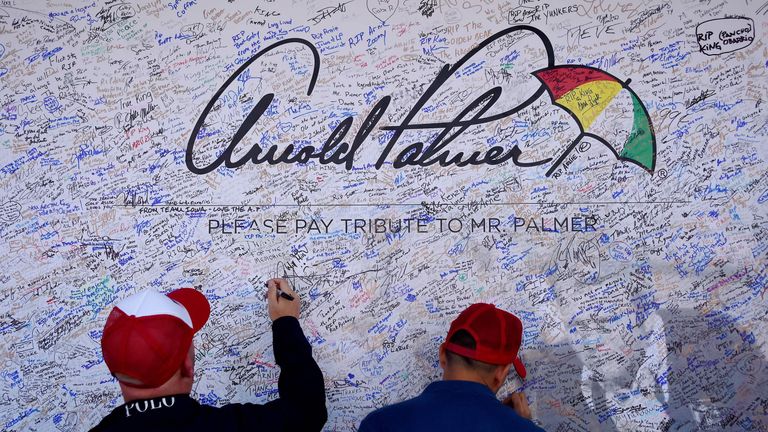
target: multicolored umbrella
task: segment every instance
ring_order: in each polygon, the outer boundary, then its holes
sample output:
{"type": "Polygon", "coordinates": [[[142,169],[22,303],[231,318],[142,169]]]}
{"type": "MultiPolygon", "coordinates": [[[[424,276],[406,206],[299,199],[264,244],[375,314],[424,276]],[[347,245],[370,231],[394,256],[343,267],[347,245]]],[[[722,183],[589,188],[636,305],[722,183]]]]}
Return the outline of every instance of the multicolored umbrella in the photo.
{"type": "Polygon", "coordinates": [[[628,86],[631,80],[623,81],[608,73],[596,68],[580,65],[558,65],[534,71],[533,75],[540,80],[549,93],[553,103],[565,109],[576,120],[581,132],[565,151],[547,171],[546,176],[550,176],[583,137],[590,137],[606,145],[618,159],[633,163],[645,169],[652,175],[655,169],[656,151],[656,143],[654,131],[647,110],[632,89],[628,86]],[[589,128],[622,90],[628,91],[632,102],[633,120],[632,129],[624,143],[611,143],[603,137],[590,132],[589,128]]]}

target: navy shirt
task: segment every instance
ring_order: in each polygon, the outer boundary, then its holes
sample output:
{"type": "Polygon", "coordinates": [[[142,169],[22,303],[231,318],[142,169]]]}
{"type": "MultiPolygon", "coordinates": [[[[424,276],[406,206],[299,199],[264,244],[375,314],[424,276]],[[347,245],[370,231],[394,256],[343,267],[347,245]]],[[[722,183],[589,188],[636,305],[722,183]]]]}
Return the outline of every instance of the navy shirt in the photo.
{"type": "Polygon", "coordinates": [[[458,431],[465,432],[469,431],[544,432],[530,420],[522,418],[511,408],[502,404],[487,386],[475,382],[451,380],[432,382],[419,396],[375,411],[369,414],[360,425],[359,432],[375,432],[396,431],[401,432],[434,430],[443,432],[458,431]]]}
{"type": "Polygon", "coordinates": [[[320,431],[327,419],[325,400],[324,378],[320,369],[312,357],[311,347],[304,335],[297,319],[292,317],[282,317],[272,322],[273,345],[276,362],[281,368],[278,384],[279,398],[263,405],[249,403],[225,405],[221,407],[202,405],[186,394],[165,396],[152,399],[132,401],[116,408],[91,431],[141,432],[164,431],[202,431],[206,432],[243,431],[320,431]]]}

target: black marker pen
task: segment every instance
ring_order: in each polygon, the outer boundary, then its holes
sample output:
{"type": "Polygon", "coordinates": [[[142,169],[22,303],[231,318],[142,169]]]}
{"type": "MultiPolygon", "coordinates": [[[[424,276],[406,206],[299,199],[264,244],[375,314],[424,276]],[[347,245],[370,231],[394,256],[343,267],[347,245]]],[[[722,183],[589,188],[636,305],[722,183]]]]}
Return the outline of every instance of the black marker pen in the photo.
{"type": "Polygon", "coordinates": [[[277,291],[279,296],[290,301],[293,301],[295,298],[291,295],[285,292],[278,288],[278,290],[277,291]]]}
{"type": "MultiPolygon", "coordinates": [[[[295,299],[293,296],[283,291],[279,288],[277,288],[277,292],[278,296],[290,301],[294,301],[295,299]]],[[[268,287],[268,282],[265,282],[265,286],[268,287]]]]}

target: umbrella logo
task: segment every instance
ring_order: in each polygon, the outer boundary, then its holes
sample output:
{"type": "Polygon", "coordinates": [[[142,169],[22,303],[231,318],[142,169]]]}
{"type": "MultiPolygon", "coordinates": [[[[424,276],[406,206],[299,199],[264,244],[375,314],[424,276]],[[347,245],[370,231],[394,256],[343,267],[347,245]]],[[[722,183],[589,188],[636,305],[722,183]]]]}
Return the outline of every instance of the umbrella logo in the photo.
{"type": "Polygon", "coordinates": [[[652,175],[655,169],[656,155],[656,143],[654,131],[648,112],[636,94],[629,86],[630,80],[623,81],[608,73],[596,68],[580,65],[558,65],[531,72],[547,90],[554,104],[564,109],[573,117],[580,129],[580,133],[546,172],[546,176],[550,177],[581,140],[586,136],[604,144],[619,159],[633,163],[643,168],[652,175]],[[600,115],[609,108],[613,101],[622,91],[627,91],[631,100],[633,119],[631,131],[623,142],[615,142],[595,133],[591,128],[600,115]]]}

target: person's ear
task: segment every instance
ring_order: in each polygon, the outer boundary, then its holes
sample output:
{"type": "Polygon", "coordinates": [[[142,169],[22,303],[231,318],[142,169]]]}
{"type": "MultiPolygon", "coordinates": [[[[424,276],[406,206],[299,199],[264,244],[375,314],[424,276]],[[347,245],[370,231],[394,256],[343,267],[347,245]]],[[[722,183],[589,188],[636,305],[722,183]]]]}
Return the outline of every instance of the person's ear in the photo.
{"type": "Polygon", "coordinates": [[[512,366],[512,364],[508,364],[503,366],[499,366],[495,369],[493,379],[493,388],[494,392],[498,392],[498,391],[504,383],[507,377],[512,366]]]}
{"type": "Polygon", "coordinates": [[[188,378],[192,378],[194,375],[194,345],[191,345],[187,355],[182,365],[181,369],[181,373],[182,377],[188,378]]]}
{"type": "Polygon", "coordinates": [[[447,358],[444,345],[441,345],[439,351],[439,360],[440,366],[445,372],[447,363],[447,358]]]}

